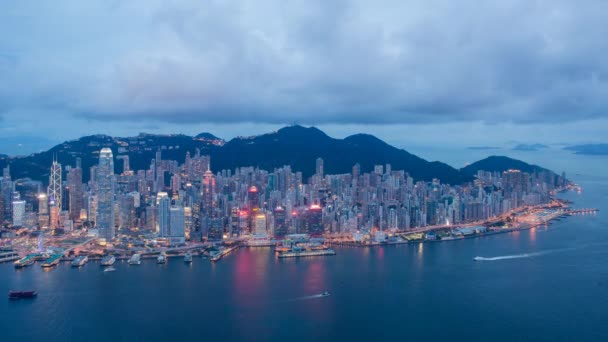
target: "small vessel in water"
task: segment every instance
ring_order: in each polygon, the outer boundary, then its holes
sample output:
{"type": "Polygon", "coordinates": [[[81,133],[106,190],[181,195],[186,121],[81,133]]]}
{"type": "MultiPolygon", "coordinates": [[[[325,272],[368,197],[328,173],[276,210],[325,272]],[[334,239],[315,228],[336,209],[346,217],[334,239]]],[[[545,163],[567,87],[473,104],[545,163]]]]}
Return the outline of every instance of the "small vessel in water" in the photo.
{"type": "Polygon", "coordinates": [[[141,263],[141,254],[135,253],[137,254],[133,254],[133,255],[128,262],[129,265],[140,265],[141,263]]]}
{"type": "Polygon", "coordinates": [[[19,299],[34,298],[37,296],[37,292],[35,291],[9,291],[8,298],[11,299],[19,299]]]}
{"type": "Polygon", "coordinates": [[[86,256],[79,256],[72,261],[71,266],[74,267],[80,267],[84,265],[85,265],[88,260],[88,257],[86,256]]]}
{"type": "Polygon", "coordinates": [[[192,263],[192,253],[190,252],[186,252],[186,254],[184,256],[184,262],[187,263],[192,263]]]}
{"type": "Polygon", "coordinates": [[[326,292],[321,293],[321,296],[325,297],[330,296],[330,293],[328,291],[324,291],[326,292]]]}
{"type": "Polygon", "coordinates": [[[483,257],[477,256],[472,259],[475,261],[483,261],[484,259],[483,257]]]}
{"type": "Polygon", "coordinates": [[[101,265],[104,266],[111,266],[115,263],[116,259],[113,255],[107,255],[109,256],[105,256],[101,261],[101,265]]]}
{"type": "Polygon", "coordinates": [[[104,272],[112,272],[117,270],[113,267],[111,266],[106,268],[105,267],[104,272]]]}
{"type": "Polygon", "coordinates": [[[162,264],[166,263],[167,260],[166,255],[164,252],[160,254],[157,258],[157,264],[162,264]]]}

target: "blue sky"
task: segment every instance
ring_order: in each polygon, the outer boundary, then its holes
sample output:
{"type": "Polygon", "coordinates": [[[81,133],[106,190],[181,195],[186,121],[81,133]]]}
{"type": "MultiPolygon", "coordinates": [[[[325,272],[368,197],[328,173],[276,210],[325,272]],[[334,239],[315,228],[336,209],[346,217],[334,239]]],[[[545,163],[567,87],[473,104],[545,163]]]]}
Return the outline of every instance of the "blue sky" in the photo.
{"type": "Polygon", "coordinates": [[[397,146],[426,145],[508,145],[516,142],[558,144],[602,142],[608,127],[608,39],[608,3],[604,1],[526,1],[506,0],[497,2],[420,0],[416,1],[203,1],[19,0],[0,3],[0,135],[1,153],[27,153],[53,143],[89,134],[133,135],[141,132],[194,134],[206,130],[224,138],[262,133],[293,123],[318,126],[337,138],[358,132],[372,133],[397,146]]]}

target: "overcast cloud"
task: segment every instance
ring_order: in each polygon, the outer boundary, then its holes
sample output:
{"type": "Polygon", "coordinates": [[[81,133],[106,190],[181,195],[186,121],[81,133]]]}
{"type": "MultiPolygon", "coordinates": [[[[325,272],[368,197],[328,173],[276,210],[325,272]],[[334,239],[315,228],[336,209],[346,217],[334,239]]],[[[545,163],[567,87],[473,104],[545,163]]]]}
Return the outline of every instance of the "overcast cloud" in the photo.
{"type": "Polygon", "coordinates": [[[451,1],[332,1],[320,0],[284,1],[191,1],[13,0],[0,3],[0,117],[4,117],[2,134],[27,134],[27,126],[19,123],[21,118],[48,119],[51,113],[79,130],[94,122],[116,122],[175,127],[197,124],[244,124],[280,125],[294,122],[319,125],[352,124],[444,124],[474,122],[523,125],[594,120],[604,124],[608,105],[608,1],[451,1]]]}

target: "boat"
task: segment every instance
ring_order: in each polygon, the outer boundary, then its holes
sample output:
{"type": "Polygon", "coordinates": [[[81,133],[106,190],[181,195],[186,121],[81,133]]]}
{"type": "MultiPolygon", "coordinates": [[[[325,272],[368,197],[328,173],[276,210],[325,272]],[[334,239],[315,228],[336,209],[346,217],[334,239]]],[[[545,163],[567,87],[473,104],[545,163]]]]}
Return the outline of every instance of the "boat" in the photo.
{"type": "Polygon", "coordinates": [[[115,263],[116,259],[113,255],[109,255],[105,257],[101,260],[101,265],[104,266],[111,266],[115,263]]]}
{"type": "Polygon", "coordinates": [[[141,254],[136,254],[138,253],[134,254],[133,255],[128,262],[129,265],[140,265],[141,263],[141,254]]]}
{"type": "Polygon", "coordinates": [[[8,298],[11,299],[17,299],[34,298],[37,296],[37,292],[35,291],[9,291],[8,298]]]}
{"type": "Polygon", "coordinates": [[[74,267],[80,267],[84,265],[85,265],[88,260],[88,257],[86,256],[79,256],[72,261],[71,266],[74,267]]]}
{"type": "Polygon", "coordinates": [[[329,295],[331,294],[327,291],[324,292],[320,295],[323,297],[331,296],[329,295]]]}
{"type": "Polygon", "coordinates": [[[157,258],[157,264],[162,264],[166,263],[167,259],[165,253],[161,253],[157,258]]]}
{"type": "Polygon", "coordinates": [[[187,263],[192,263],[192,253],[190,252],[186,252],[184,256],[184,262],[187,263]]]}
{"type": "Polygon", "coordinates": [[[106,268],[105,267],[104,272],[112,272],[117,270],[113,267],[111,266],[106,268]]]}
{"type": "Polygon", "coordinates": [[[483,257],[477,256],[472,259],[475,261],[483,261],[484,259],[483,257]]]}

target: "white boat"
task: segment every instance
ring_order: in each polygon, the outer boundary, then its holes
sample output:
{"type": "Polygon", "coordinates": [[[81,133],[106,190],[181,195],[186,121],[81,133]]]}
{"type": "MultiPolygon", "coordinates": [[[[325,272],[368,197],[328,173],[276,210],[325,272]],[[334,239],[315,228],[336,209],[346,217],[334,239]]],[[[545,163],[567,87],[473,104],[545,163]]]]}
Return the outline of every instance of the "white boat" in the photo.
{"type": "Polygon", "coordinates": [[[157,258],[157,262],[158,264],[162,264],[166,263],[167,259],[166,261],[166,255],[163,253],[161,253],[157,258]]]}
{"type": "Polygon", "coordinates": [[[324,297],[330,296],[330,293],[327,291],[324,292],[320,295],[324,297]]]}
{"type": "Polygon", "coordinates": [[[188,252],[184,255],[184,262],[187,263],[192,263],[192,253],[188,252]]]}
{"type": "Polygon", "coordinates": [[[105,272],[112,272],[117,270],[115,268],[110,266],[110,267],[105,268],[104,271],[105,272]]]}
{"type": "Polygon", "coordinates": [[[128,262],[129,265],[140,265],[141,263],[141,254],[136,254],[138,253],[134,254],[133,255],[128,262]]]}
{"type": "Polygon", "coordinates": [[[483,257],[477,256],[472,259],[475,261],[483,261],[484,259],[483,257]]]}
{"type": "Polygon", "coordinates": [[[101,260],[101,265],[104,266],[111,266],[115,263],[116,259],[113,255],[109,255],[105,257],[101,260]]]}

